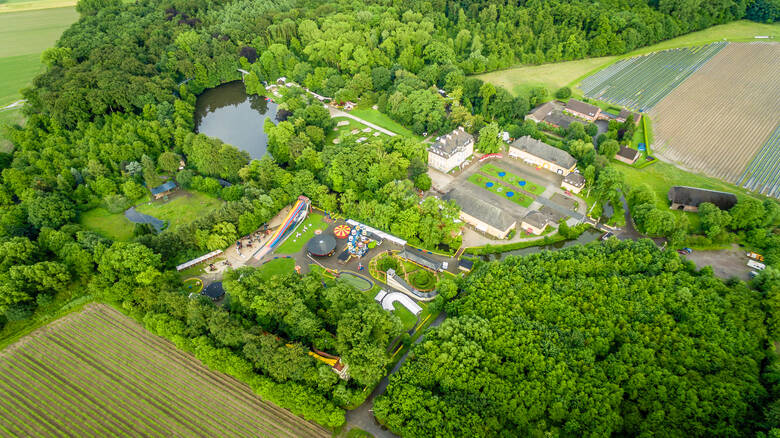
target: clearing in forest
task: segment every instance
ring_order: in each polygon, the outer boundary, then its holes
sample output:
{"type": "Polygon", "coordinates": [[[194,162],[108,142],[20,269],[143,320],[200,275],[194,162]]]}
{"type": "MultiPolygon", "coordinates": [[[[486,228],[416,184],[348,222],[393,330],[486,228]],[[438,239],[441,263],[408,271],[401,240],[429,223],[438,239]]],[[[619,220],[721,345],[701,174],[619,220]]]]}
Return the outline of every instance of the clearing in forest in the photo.
{"type": "Polygon", "coordinates": [[[0,353],[0,390],[4,395],[0,401],[0,435],[13,436],[261,436],[288,437],[327,437],[331,435],[326,429],[306,421],[279,407],[262,401],[245,385],[221,373],[212,372],[191,356],[179,350],[171,343],[150,333],[129,318],[107,306],[92,304],[82,311],[65,317],[23,338],[0,353]]]}
{"type": "MultiPolygon", "coordinates": [[[[746,184],[747,180],[740,180],[754,156],[759,160],[756,165],[760,167],[763,162],[757,154],[765,143],[771,142],[772,134],[780,120],[780,82],[777,75],[780,70],[780,43],[756,43],[731,43],[657,105],[649,114],[653,122],[655,140],[652,149],[659,157],[693,171],[734,183],[746,184]]],[[[760,191],[764,184],[771,186],[780,172],[780,167],[774,165],[773,172],[753,188],[760,191]]],[[[777,164],[777,155],[769,155],[770,164],[777,164]]]]}

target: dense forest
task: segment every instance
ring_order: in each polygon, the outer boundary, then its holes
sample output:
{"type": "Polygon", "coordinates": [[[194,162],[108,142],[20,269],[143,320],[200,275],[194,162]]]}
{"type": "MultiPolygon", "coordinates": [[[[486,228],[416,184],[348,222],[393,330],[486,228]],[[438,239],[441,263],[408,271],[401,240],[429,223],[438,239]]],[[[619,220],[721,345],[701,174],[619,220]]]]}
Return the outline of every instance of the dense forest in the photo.
{"type": "MultiPolygon", "coordinates": [[[[397,323],[343,285],[320,286],[318,278],[252,279],[251,288],[228,278],[228,288],[241,297],[228,310],[183,295],[175,264],[214,249],[223,248],[257,228],[303,193],[319,206],[372,224],[428,248],[450,250],[457,246],[457,206],[436,199],[419,200],[419,191],[431,186],[425,174],[424,146],[411,139],[373,139],[361,144],[348,137],[340,145],[325,144],[324,135],[333,126],[320,104],[291,88],[280,103],[289,114],[285,121],[266,127],[271,155],[248,163],[248,156],[232,146],[193,132],[196,96],[204,90],[240,78],[239,67],[249,72],[244,81],[250,94],[263,94],[263,84],[283,76],[337,101],[359,100],[375,105],[416,133],[443,132],[460,125],[481,137],[478,147],[488,153],[498,142],[489,140],[501,129],[542,138],[545,128],[521,121],[530,107],[547,97],[547,89],[517,96],[467,75],[509,66],[617,54],[702,28],[744,17],[749,12],[757,16],[774,3],[762,8],[747,0],[693,1],[335,1],[300,0],[204,2],[203,0],[80,0],[76,7],[82,17],[43,55],[46,70],[24,91],[26,126],[8,127],[14,152],[0,155],[0,312],[3,324],[27,319],[59,297],[90,296],[115,303],[210,366],[247,382],[265,398],[327,426],[338,426],[345,421],[343,408],[360,401],[358,386],[377,381],[387,358],[378,353],[397,330],[397,323]],[[158,233],[139,225],[131,242],[114,242],[78,224],[82,214],[100,206],[116,214],[147,196],[147,189],[173,177],[182,187],[204,192],[226,201],[219,208],[186,224],[158,233]],[[350,361],[355,373],[351,384],[333,380],[334,375],[303,353],[308,347],[330,349],[350,361]],[[351,298],[356,313],[333,304],[330,288],[351,298]],[[290,310],[267,304],[283,291],[294,306],[293,322],[290,310]],[[371,332],[357,332],[366,317],[378,328],[371,332]],[[234,183],[224,188],[217,177],[234,183]]],[[[605,144],[597,153],[588,134],[593,128],[574,123],[556,144],[578,157],[599,205],[611,201],[615,205],[624,184],[607,162],[615,143],[624,140],[616,125],[599,142],[605,144]]],[[[568,426],[612,431],[636,431],[636,424],[650,409],[638,403],[623,412],[614,387],[589,386],[602,392],[607,420],[568,426]]],[[[739,360],[724,356],[735,375],[753,376],[754,347],[763,338],[758,328],[742,327],[739,321],[726,318],[738,330],[755,330],[759,338],[724,344],[747,355],[739,360]]],[[[497,411],[487,423],[472,415],[463,430],[531,429],[528,422],[497,411]]],[[[744,398],[732,397],[724,406],[739,431],[748,428],[741,401],[754,394],[757,401],[764,397],[748,378],[744,398]]],[[[534,410],[528,417],[538,430],[564,426],[560,408],[548,415],[534,410]]],[[[778,236],[752,223],[737,230],[774,247],[778,236]]],[[[702,415],[710,415],[711,394],[691,395],[703,400],[702,415]]],[[[402,427],[387,408],[382,412],[395,429],[402,427]]],[[[686,224],[676,224],[660,234],[672,236],[686,224]]],[[[752,322],[753,306],[738,303],[752,322]]],[[[683,410],[678,415],[693,422],[702,420],[683,410]]],[[[677,417],[656,419],[678,428],[677,417]]]]}
{"type": "Polygon", "coordinates": [[[683,262],[674,251],[660,251],[651,241],[623,242],[612,239],[606,242],[524,257],[509,257],[500,263],[483,264],[462,282],[460,295],[445,307],[449,318],[416,347],[411,358],[391,380],[386,394],[374,401],[375,414],[393,430],[406,437],[457,436],[748,436],[777,425],[776,374],[761,375],[768,344],[761,299],[777,299],[777,278],[768,279],[763,291],[775,287],[774,295],[754,291],[741,281],[725,284],[706,269],[698,273],[691,262],[683,262]],[[762,384],[767,378],[771,383],[771,396],[762,384]]]}

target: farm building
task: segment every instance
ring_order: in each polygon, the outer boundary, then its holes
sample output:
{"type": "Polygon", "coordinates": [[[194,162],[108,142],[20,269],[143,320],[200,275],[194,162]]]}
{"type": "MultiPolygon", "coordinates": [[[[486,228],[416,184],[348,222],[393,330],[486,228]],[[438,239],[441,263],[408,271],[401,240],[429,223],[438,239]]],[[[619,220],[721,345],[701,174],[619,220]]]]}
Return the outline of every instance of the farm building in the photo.
{"type": "Polygon", "coordinates": [[[539,235],[543,233],[545,228],[549,224],[549,220],[547,216],[542,213],[538,211],[531,211],[523,218],[520,225],[522,229],[527,231],[532,234],[539,235]]]}
{"type": "Polygon", "coordinates": [[[576,117],[592,122],[600,118],[601,110],[599,107],[571,98],[566,104],[565,111],[576,117]]]}
{"type": "Polygon", "coordinates": [[[430,270],[435,272],[439,272],[444,269],[442,263],[429,258],[415,252],[404,249],[397,254],[401,259],[409,261],[422,267],[430,270]]]}
{"type": "Polygon", "coordinates": [[[150,190],[152,196],[155,200],[163,197],[167,195],[178,188],[174,181],[168,181],[163,184],[159,186],[155,187],[150,190]]]}
{"type": "Polygon", "coordinates": [[[429,147],[428,152],[428,162],[429,166],[444,173],[448,172],[452,169],[458,167],[473,154],[474,140],[473,136],[465,131],[463,127],[460,127],[445,136],[437,138],[436,142],[429,147]]]}
{"type": "Polygon", "coordinates": [[[504,239],[516,225],[516,220],[497,206],[471,195],[464,191],[454,189],[446,194],[442,199],[455,201],[461,209],[460,216],[461,220],[482,232],[499,239],[504,239]]]}
{"type": "Polygon", "coordinates": [[[306,249],[308,254],[314,256],[325,257],[330,256],[335,252],[336,244],[336,239],[330,234],[323,233],[314,236],[307,244],[306,249]]]}
{"type": "Polygon", "coordinates": [[[722,210],[729,210],[737,203],[737,199],[735,195],[730,193],[704,189],[684,186],[675,186],[669,189],[668,196],[671,209],[694,212],[698,211],[698,207],[701,203],[708,202],[714,204],[722,210]]]}
{"type": "Polygon", "coordinates": [[[576,161],[571,155],[564,151],[528,136],[524,136],[511,143],[509,149],[509,156],[522,159],[527,163],[559,174],[565,176],[572,172],[576,166],[576,161]]]}
{"type": "Polygon", "coordinates": [[[564,178],[561,184],[562,188],[576,194],[580,192],[584,186],[586,181],[583,175],[575,172],[571,172],[564,178]]]}
{"type": "Polygon", "coordinates": [[[621,146],[618,152],[615,157],[618,160],[628,164],[632,164],[636,162],[640,155],[639,151],[625,146],[621,146]]]}
{"type": "Polygon", "coordinates": [[[562,105],[554,101],[543,103],[532,111],[532,112],[525,116],[525,120],[531,120],[537,123],[545,123],[552,126],[565,129],[569,127],[572,122],[577,121],[574,117],[568,115],[562,112],[562,105]]]}

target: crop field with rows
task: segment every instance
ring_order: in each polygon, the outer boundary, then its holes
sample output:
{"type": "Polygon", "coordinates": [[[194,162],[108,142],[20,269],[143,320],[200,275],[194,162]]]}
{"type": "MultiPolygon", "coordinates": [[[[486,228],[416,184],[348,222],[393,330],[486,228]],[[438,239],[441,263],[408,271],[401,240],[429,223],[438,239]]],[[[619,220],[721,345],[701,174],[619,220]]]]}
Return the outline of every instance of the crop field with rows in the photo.
{"type": "Polygon", "coordinates": [[[724,41],[703,46],[666,50],[622,60],[584,79],[579,87],[587,97],[597,99],[640,111],[648,111],[727,45],[724,41]]]}
{"type": "Polygon", "coordinates": [[[737,184],[754,191],[771,196],[780,198],[780,124],[778,126],[750,163],[745,171],[738,180],[737,184]]]}
{"type": "Polygon", "coordinates": [[[772,132],[777,128],[780,115],[780,81],[777,76],[780,71],[780,43],[732,43],[722,50],[649,112],[650,117],[653,121],[654,137],[652,149],[657,156],[689,170],[734,183],[749,184],[751,189],[758,191],[775,187],[780,170],[778,155],[773,154],[772,132]],[[767,148],[764,154],[760,153],[765,143],[767,148]]]}
{"type": "Polygon", "coordinates": [[[330,437],[328,431],[274,405],[262,401],[246,386],[225,375],[211,371],[191,356],[179,350],[171,343],[148,332],[144,328],[115,310],[102,305],[92,304],[82,311],[65,317],[27,336],[0,353],[0,436],[205,436],[330,437]]]}

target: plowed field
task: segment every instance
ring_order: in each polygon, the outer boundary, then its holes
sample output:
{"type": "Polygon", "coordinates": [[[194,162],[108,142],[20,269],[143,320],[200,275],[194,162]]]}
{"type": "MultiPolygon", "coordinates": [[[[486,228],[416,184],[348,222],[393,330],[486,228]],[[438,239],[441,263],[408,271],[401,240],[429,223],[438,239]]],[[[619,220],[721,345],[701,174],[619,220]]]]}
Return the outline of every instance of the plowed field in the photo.
{"type": "Polygon", "coordinates": [[[263,402],[246,386],[225,375],[210,371],[194,358],[179,350],[172,344],[148,332],[144,328],[115,310],[102,305],[91,305],[82,312],[65,317],[29,335],[0,353],[0,436],[169,436],[324,437],[331,435],[328,431],[272,404],[263,402]]]}
{"type": "Polygon", "coordinates": [[[735,183],[777,126],[780,119],[780,81],[777,76],[780,71],[780,43],[730,43],[653,108],[649,114],[653,122],[655,140],[652,149],[659,157],[690,170],[735,183]]]}

